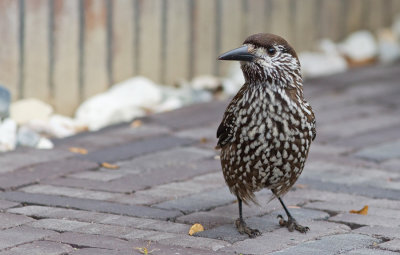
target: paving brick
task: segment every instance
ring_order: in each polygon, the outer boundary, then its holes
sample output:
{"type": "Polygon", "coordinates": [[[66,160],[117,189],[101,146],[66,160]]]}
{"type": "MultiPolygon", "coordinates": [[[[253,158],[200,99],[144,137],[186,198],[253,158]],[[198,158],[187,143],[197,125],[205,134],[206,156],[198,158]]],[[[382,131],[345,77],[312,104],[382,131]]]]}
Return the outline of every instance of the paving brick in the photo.
{"type": "Polygon", "coordinates": [[[81,227],[89,225],[89,223],[82,222],[69,220],[61,219],[41,219],[25,225],[27,225],[33,227],[54,230],[58,232],[72,231],[81,227]]]}
{"type": "Polygon", "coordinates": [[[339,214],[330,218],[329,220],[335,222],[343,223],[355,226],[385,226],[387,227],[400,226],[398,219],[381,216],[369,215],[365,215],[351,214],[345,213],[347,214],[339,214]]]}
{"type": "Polygon", "coordinates": [[[393,240],[392,240],[379,244],[379,247],[383,249],[389,250],[391,251],[400,252],[400,239],[395,239],[393,240]]]}
{"type": "Polygon", "coordinates": [[[80,249],[73,252],[70,254],[77,255],[110,255],[127,254],[125,255],[131,254],[130,252],[126,251],[124,252],[115,250],[96,248],[82,248],[84,249],[80,249]]]}
{"type": "Polygon", "coordinates": [[[68,220],[76,220],[86,222],[100,222],[107,219],[111,217],[124,217],[122,216],[110,215],[110,214],[95,212],[79,210],[54,207],[40,206],[32,205],[30,206],[26,206],[17,208],[13,208],[8,210],[9,213],[20,214],[37,218],[65,219],[68,220]]]}
{"type": "Polygon", "coordinates": [[[179,223],[164,221],[150,219],[122,216],[113,215],[99,222],[101,223],[114,225],[131,227],[139,229],[148,230],[155,230],[155,231],[172,233],[181,234],[187,234],[191,226],[192,225],[188,225],[179,223]]]}
{"type": "Polygon", "coordinates": [[[111,182],[113,181],[107,182],[99,181],[84,179],[80,179],[68,177],[60,177],[58,178],[41,180],[41,184],[47,184],[56,186],[76,188],[91,190],[97,191],[118,192],[125,193],[129,193],[133,190],[129,183],[126,184],[117,182],[111,182]]]}
{"type": "Polygon", "coordinates": [[[387,159],[395,158],[399,158],[400,156],[400,141],[394,141],[396,142],[391,142],[366,148],[361,150],[356,153],[355,152],[355,156],[362,158],[378,161],[389,160],[387,159]]]}
{"type": "Polygon", "coordinates": [[[297,244],[317,239],[325,236],[337,234],[342,234],[350,231],[350,228],[344,225],[321,221],[309,221],[302,223],[310,227],[310,231],[305,234],[297,232],[290,232],[285,228],[281,228],[264,234],[256,238],[237,242],[230,247],[222,249],[222,251],[249,254],[266,254],[275,251],[281,250],[297,244]]]}
{"type": "Polygon", "coordinates": [[[340,146],[344,146],[359,149],[370,146],[376,145],[387,142],[391,142],[398,139],[398,134],[400,129],[400,125],[392,125],[390,126],[371,131],[358,134],[348,137],[344,139],[338,139],[330,142],[331,145],[340,146]]]}
{"type": "MultiPolygon", "coordinates": [[[[177,218],[177,222],[189,224],[200,223],[208,229],[218,226],[228,224],[232,224],[238,216],[238,207],[237,203],[233,203],[225,206],[221,206],[206,212],[197,212],[182,216],[177,218]]],[[[260,205],[260,206],[252,204],[243,206],[243,216],[246,218],[255,216],[259,216],[267,214],[277,210],[276,216],[280,212],[282,215],[282,207],[279,201],[275,200],[269,201],[272,194],[269,190],[264,190],[256,193],[256,197],[260,205]]],[[[305,202],[305,200],[297,197],[293,199],[290,193],[285,196],[284,200],[286,204],[289,208],[305,202]]]]}
{"type": "Polygon", "coordinates": [[[83,199],[41,194],[30,194],[22,192],[4,192],[0,193],[0,197],[5,198],[9,200],[21,202],[29,204],[45,205],[50,206],[67,207],[77,209],[100,212],[116,214],[146,218],[167,219],[178,217],[178,216],[182,215],[179,211],[165,210],[135,205],[127,205],[109,202],[86,199],[83,199]]]}
{"type": "Polygon", "coordinates": [[[34,242],[21,245],[18,246],[6,251],[2,252],[0,252],[0,255],[14,255],[19,254],[40,255],[64,255],[70,252],[73,252],[75,249],[69,245],[55,242],[47,241],[34,241],[34,242]]]}
{"type": "Polygon", "coordinates": [[[132,158],[149,153],[173,148],[174,147],[189,145],[195,141],[185,138],[180,138],[172,136],[159,136],[124,144],[105,148],[90,152],[85,155],[79,155],[75,157],[77,158],[87,160],[99,163],[104,162],[113,162],[131,159],[132,158]]]}
{"type": "Polygon", "coordinates": [[[213,158],[216,153],[212,151],[194,147],[190,146],[186,147],[181,147],[173,148],[169,150],[156,152],[151,154],[138,157],[128,161],[123,161],[118,163],[119,167],[119,172],[130,173],[137,171],[137,173],[150,170],[156,170],[160,168],[170,167],[171,169],[173,166],[178,167],[188,166],[188,164],[201,159],[209,158],[213,158]]]}
{"type": "Polygon", "coordinates": [[[215,142],[217,141],[216,134],[216,127],[214,126],[207,126],[205,127],[204,126],[200,127],[182,130],[174,133],[175,136],[189,138],[199,141],[205,138],[206,139],[211,140],[215,142]]]}
{"type": "MultiPolygon", "coordinates": [[[[339,192],[345,193],[364,196],[368,197],[386,199],[399,200],[400,196],[400,191],[395,189],[387,189],[379,187],[373,187],[366,185],[366,183],[346,185],[339,183],[336,177],[336,183],[325,181],[321,181],[317,178],[313,179],[304,177],[300,177],[297,184],[305,185],[313,189],[317,189],[323,191],[339,192]]],[[[373,183],[372,178],[367,184],[373,183]]],[[[378,185],[382,186],[382,183],[377,182],[377,186],[378,185]]],[[[330,178],[326,178],[327,180],[330,178]]]]}
{"type": "Polygon", "coordinates": [[[81,160],[65,159],[60,160],[45,162],[31,166],[20,169],[13,172],[10,172],[0,175],[0,188],[5,189],[15,188],[29,184],[36,183],[43,179],[52,178],[74,172],[77,172],[98,167],[99,166],[95,163],[81,160]]]}
{"type": "Polygon", "coordinates": [[[81,179],[93,180],[97,181],[106,182],[120,178],[124,176],[125,175],[116,171],[108,170],[98,170],[96,171],[86,171],[73,174],[69,175],[71,177],[81,179]]]}
{"type": "Polygon", "coordinates": [[[378,239],[363,235],[355,234],[338,234],[336,235],[326,236],[321,238],[320,240],[310,241],[303,243],[297,245],[271,254],[278,255],[288,255],[292,254],[305,255],[311,254],[332,255],[341,253],[355,249],[362,248],[375,244],[381,241],[378,239]]]}
{"type": "Polygon", "coordinates": [[[394,226],[390,227],[376,226],[365,226],[353,230],[353,232],[362,234],[366,234],[372,236],[382,237],[390,239],[396,238],[400,239],[400,233],[398,228],[394,226]]]}
{"type": "Polygon", "coordinates": [[[400,159],[390,159],[385,161],[380,164],[383,168],[387,170],[391,170],[395,172],[399,172],[400,170],[400,159]]]}
{"type": "MultiPolygon", "coordinates": [[[[247,239],[247,236],[239,234],[232,220],[229,224],[206,230],[195,235],[210,238],[224,240],[232,243],[246,239],[247,239]]],[[[261,217],[253,217],[246,219],[246,222],[249,227],[256,228],[263,233],[267,234],[272,231],[280,228],[277,217],[279,215],[284,215],[286,216],[283,210],[276,210],[269,214],[265,215],[261,217]]],[[[330,216],[328,214],[320,211],[311,210],[296,208],[291,208],[290,211],[293,217],[297,219],[300,223],[305,222],[312,220],[317,220],[326,219],[330,216]]]]}
{"type": "Polygon", "coordinates": [[[345,255],[395,255],[399,254],[394,252],[383,250],[376,249],[360,248],[362,249],[358,249],[344,253],[342,254],[345,255]]]}
{"type": "Polygon", "coordinates": [[[157,241],[158,243],[168,245],[172,245],[184,247],[188,248],[205,249],[215,251],[219,250],[225,247],[229,247],[231,244],[227,242],[220,240],[211,239],[207,238],[197,237],[186,235],[178,235],[175,237],[162,239],[157,241]]]}
{"type": "Polygon", "coordinates": [[[400,124],[400,119],[396,118],[396,114],[382,114],[378,115],[369,116],[362,118],[357,118],[350,120],[342,122],[333,123],[328,125],[322,126],[317,129],[320,134],[328,133],[326,134],[334,134],[340,137],[348,137],[365,132],[369,132],[380,129],[400,124]]]}
{"type": "Polygon", "coordinates": [[[20,204],[18,203],[9,201],[0,199],[0,212],[6,209],[18,206],[20,204]]]}
{"type": "MultiPolygon", "coordinates": [[[[312,201],[322,202],[324,201],[328,203],[339,203],[352,205],[359,206],[369,205],[369,207],[374,207],[391,209],[398,210],[400,209],[400,201],[396,200],[384,199],[376,199],[364,196],[343,193],[336,190],[333,192],[321,190],[312,189],[306,188],[308,189],[297,189],[288,193],[288,195],[294,199],[302,199],[312,201]]],[[[346,189],[343,187],[344,191],[346,189]]]]}
{"type": "Polygon", "coordinates": [[[0,232],[0,250],[13,247],[18,245],[21,244],[38,240],[49,236],[56,235],[57,235],[57,233],[53,231],[34,228],[29,227],[25,226],[21,226],[21,227],[12,228],[1,231],[0,232]]]}
{"type": "Polygon", "coordinates": [[[168,128],[156,125],[143,125],[139,127],[135,128],[130,127],[130,125],[125,123],[111,126],[95,132],[89,132],[81,133],[77,135],[61,139],[54,140],[54,144],[57,146],[65,149],[69,147],[82,147],[90,151],[97,150],[102,148],[124,144],[130,142],[139,140],[150,137],[163,135],[169,132],[168,128]]]}
{"type": "Polygon", "coordinates": [[[188,196],[181,198],[160,203],[154,205],[154,207],[166,209],[174,209],[182,211],[186,214],[191,212],[208,210],[215,207],[232,203],[237,199],[232,195],[227,187],[222,188],[188,196]]]}
{"type": "Polygon", "coordinates": [[[145,247],[146,243],[143,241],[138,241],[134,242],[108,236],[87,234],[74,232],[66,232],[59,235],[46,238],[48,240],[59,242],[79,247],[85,247],[100,248],[114,250],[121,250],[134,247],[135,246],[145,247]]]}
{"type": "MultiPolygon", "coordinates": [[[[214,101],[201,104],[196,104],[186,107],[181,108],[174,111],[153,115],[148,117],[144,119],[144,123],[155,123],[164,126],[166,126],[174,130],[178,130],[191,128],[196,127],[220,121],[222,117],[224,111],[228,103],[227,101],[214,101]]],[[[217,128],[217,124],[215,124],[215,131],[217,128]]]]}
{"type": "Polygon", "coordinates": [[[32,185],[19,190],[29,193],[43,194],[52,195],[66,196],[70,197],[88,199],[101,200],[105,200],[109,201],[116,200],[114,199],[122,194],[108,192],[98,191],[93,191],[75,188],[62,187],[50,185],[32,185]]]}
{"type": "Polygon", "coordinates": [[[368,186],[383,188],[381,187],[387,187],[388,182],[388,178],[396,178],[400,176],[400,173],[388,172],[381,169],[370,168],[360,167],[355,167],[350,165],[329,163],[325,162],[323,163],[319,161],[313,161],[305,167],[305,169],[301,177],[311,179],[315,179],[322,182],[326,182],[337,183],[343,185],[348,185],[361,184],[368,183],[368,186]],[[387,186],[382,186],[385,184],[387,186]]]}
{"type": "Polygon", "coordinates": [[[0,213],[0,229],[4,229],[12,227],[14,227],[33,221],[34,219],[22,215],[18,215],[7,213],[0,213]]]}
{"type": "Polygon", "coordinates": [[[216,173],[211,173],[195,177],[189,180],[180,182],[173,182],[166,184],[157,186],[150,189],[138,191],[133,194],[133,199],[129,198],[126,201],[126,197],[122,197],[117,201],[124,203],[147,204],[152,204],[181,197],[203,192],[226,186],[221,171],[216,173]]]}
{"type": "Polygon", "coordinates": [[[39,206],[26,206],[19,208],[14,208],[9,210],[10,213],[23,214],[23,215],[32,216],[36,218],[48,218],[53,219],[74,220],[91,223],[93,222],[112,225],[131,227],[146,230],[154,230],[164,232],[176,233],[183,234],[187,233],[191,225],[189,225],[166,221],[125,216],[94,212],[62,208],[39,206]]]}
{"type": "Polygon", "coordinates": [[[58,242],[67,243],[77,247],[82,247],[71,254],[92,254],[96,255],[101,254],[125,254],[129,255],[136,254],[142,254],[135,248],[140,248],[147,247],[149,251],[154,251],[150,254],[164,255],[177,254],[197,254],[201,255],[214,254],[226,254],[221,252],[216,253],[211,251],[175,246],[168,244],[166,245],[153,242],[149,242],[144,240],[125,240],[113,237],[84,234],[72,232],[63,233],[58,236],[50,239],[58,242]]]}
{"type": "MultiPolygon", "coordinates": [[[[358,210],[362,208],[366,205],[366,201],[356,201],[353,203],[344,203],[333,201],[328,202],[314,202],[306,204],[304,207],[313,209],[322,210],[335,213],[346,213],[352,210],[358,210]]],[[[400,215],[397,210],[390,209],[386,208],[381,208],[369,205],[368,211],[368,215],[380,216],[399,219],[400,221],[400,215]]]]}
{"type": "Polygon", "coordinates": [[[62,150],[57,148],[50,150],[39,150],[31,148],[25,148],[19,147],[17,150],[10,152],[0,154],[0,173],[4,173],[11,172],[18,169],[35,165],[44,162],[52,161],[72,156],[73,154],[67,150],[62,150]]]}
{"type": "MultiPolygon", "coordinates": [[[[214,159],[202,159],[200,160],[194,161],[181,166],[172,165],[162,166],[162,167],[146,171],[134,170],[127,166],[123,166],[117,170],[103,170],[106,171],[112,171],[118,175],[121,173],[124,175],[120,178],[105,182],[104,181],[100,181],[67,177],[52,179],[48,179],[41,182],[43,184],[50,184],[59,186],[72,187],[94,190],[128,193],[139,190],[176,181],[182,181],[200,175],[217,171],[220,172],[220,162],[214,159]],[[153,177],[157,175],[157,179],[153,177]]],[[[88,172],[88,176],[90,176],[90,172],[88,172]]]]}

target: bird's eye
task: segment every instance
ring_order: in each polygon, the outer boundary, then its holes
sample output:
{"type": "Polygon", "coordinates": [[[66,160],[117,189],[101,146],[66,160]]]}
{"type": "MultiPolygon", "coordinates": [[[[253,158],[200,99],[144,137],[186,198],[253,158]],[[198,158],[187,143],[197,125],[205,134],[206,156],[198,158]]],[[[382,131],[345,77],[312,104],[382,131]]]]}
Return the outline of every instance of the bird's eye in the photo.
{"type": "Polygon", "coordinates": [[[277,50],[273,47],[269,47],[267,50],[269,55],[271,56],[275,55],[276,51],[277,50]]]}

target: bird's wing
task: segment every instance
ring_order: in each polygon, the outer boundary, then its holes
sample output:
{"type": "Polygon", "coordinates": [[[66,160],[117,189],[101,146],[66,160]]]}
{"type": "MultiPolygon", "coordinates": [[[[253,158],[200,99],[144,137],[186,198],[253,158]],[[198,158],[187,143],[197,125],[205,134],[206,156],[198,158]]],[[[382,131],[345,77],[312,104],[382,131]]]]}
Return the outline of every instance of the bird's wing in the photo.
{"type": "Polygon", "coordinates": [[[221,148],[230,142],[234,135],[234,129],[237,116],[238,112],[237,106],[238,102],[243,95],[245,91],[247,88],[247,83],[245,83],[239,91],[231,101],[226,109],[222,120],[217,130],[217,134],[216,135],[218,139],[217,148],[216,146],[217,149],[221,148]]]}
{"type": "Polygon", "coordinates": [[[224,117],[217,130],[217,137],[218,139],[217,148],[221,148],[227,144],[228,144],[231,139],[233,136],[233,123],[235,122],[236,118],[234,114],[234,112],[225,112],[225,113],[224,117]]]}

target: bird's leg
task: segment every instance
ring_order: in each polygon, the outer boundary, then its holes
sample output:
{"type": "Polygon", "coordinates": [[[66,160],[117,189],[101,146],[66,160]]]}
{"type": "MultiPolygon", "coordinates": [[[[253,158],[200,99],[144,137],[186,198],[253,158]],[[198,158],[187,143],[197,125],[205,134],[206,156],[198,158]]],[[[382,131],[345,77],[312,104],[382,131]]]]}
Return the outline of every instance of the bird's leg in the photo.
{"type": "Polygon", "coordinates": [[[254,238],[257,236],[261,235],[261,233],[260,231],[256,229],[252,229],[248,227],[243,219],[242,214],[242,200],[238,197],[239,214],[239,218],[235,221],[236,228],[237,228],[240,234],[247,234],[250,238],[254,238]]]}
{"type": "Polygon", "coordinates": [[[310,230],[309,229],[307,226],[303,226],[297,223],[297,222],[292,216],[285,205],[280,197],[278,197],[278,198],[284,209],[288,217],[288,218],[287,222],[282,216],[283,215],[278,215],[279,220],[279,224],[288,228],[289,231],[292,232],[295,230],[296,230],[302,233],[305,233],[310,230]]]}

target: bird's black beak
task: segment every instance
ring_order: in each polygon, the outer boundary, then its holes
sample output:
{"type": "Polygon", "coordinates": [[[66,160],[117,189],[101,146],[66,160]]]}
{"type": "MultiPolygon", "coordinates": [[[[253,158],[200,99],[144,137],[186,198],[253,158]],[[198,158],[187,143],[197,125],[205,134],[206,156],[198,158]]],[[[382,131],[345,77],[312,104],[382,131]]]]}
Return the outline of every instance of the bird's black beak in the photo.
{"type": "Polygon", "coordinates": [[[218,57],[218,60],[227,60],[246,61],[252,61],[255,57],[254,55],[248,52],[248,46],[244,46],[246,45],[240,47],[227,52],[223,54],[218,57]]]}

